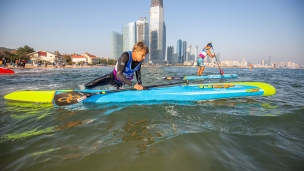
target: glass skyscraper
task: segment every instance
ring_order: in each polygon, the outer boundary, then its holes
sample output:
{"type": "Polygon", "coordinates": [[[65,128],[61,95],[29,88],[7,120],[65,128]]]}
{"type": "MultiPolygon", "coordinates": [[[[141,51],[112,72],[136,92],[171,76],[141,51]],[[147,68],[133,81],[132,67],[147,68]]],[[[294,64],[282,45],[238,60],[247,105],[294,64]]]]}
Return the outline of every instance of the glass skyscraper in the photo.
{"type": "Polygon", "coordinates": [[[167,58],[168,64],[174,64],[174,47],[173,46],[169,46],[167,49],[167,58]]]}
{"type": "MultiPolygon", "coordinates": [[[[138,42],[142,41],[143,42],[149,47],[149,25],[146,19],[147,18],[140,18],[140,20],[136,21],[136,41],[138,42]]],[[[146,63],[148,60],[148,56],[149,56],[147,53],[145,60],[146,63]]]]}
{"type": "Polygon", "coordinates": [[[179,39],[177,42],[176,48],[177,62],[178,63],[182,63],[182,40],[179,39]]]}
{"type": "Polygon", "coordinates": [[[164,21],[164,17],[163,0],[151,0],[150,17],[150,39],[149,43],[150,47],[149,60],[155,64],[162,64],[165,59],[166,43],[166,37],[165,39],[166,33],[166,29],[164,21]]]}
{"type": "Polygon", "coordinates": [[[110,58],[112,59],[116,59],[116,60],[120,57],[123,52],[123,38],[122,34],[118,33],[119,32],[112,31],[110,35],[110,58]]]}
{"type": "MultiPolygon", "coordinates": [[[[122,28],[122,34],[112,31],[111,34],[111,55],[110,55],[112,59],[118,59],[121,55],[124,52],[128,51],[132,51],[133,47],[137,42],[142,41],[148,46],[149,46],[149,25],[146,19],[147,18],[141,18],[141,19],[135,22],[131,22],[126,25],[122,28]]],[[[146,59],[148,58],[146,55],[146,59]]]]}
{"type": "Polygon", "coordinates": [[[141,42],[144,42],[149,48],[149,25],[146,19],[147,18],[141,18],[140,20],[136,21],[136,26],[137,34],[136,33],[137,40],[136,38],[137,42],[143,41],[141,42]]]}
{"type": "Polygon", "coordinates": [[[137,41],[136,40],[136,22],[131,22],[129,23],[123,27],[122,33],[123,37],[123,52],[132,50],[134,45],[137,41]]]}
{"type": "Polygon", "coordinates": [[[182,59],[181,63],[183,64],[187,59],[186,60],[187,47],[187,43],[188,42],[184,41],[182,43],[182,52],[181,50],[182,59]]]}

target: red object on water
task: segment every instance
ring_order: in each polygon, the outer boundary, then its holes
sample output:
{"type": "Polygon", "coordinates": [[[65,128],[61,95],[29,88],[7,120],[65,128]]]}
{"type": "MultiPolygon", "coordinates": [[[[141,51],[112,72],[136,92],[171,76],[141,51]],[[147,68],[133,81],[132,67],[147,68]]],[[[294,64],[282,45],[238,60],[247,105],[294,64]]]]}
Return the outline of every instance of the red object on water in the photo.
{"type": "Polygon", "coordinates": [[[0,67],[0,74],[14,74],[15,73],[14,70],[9,69],[0,67]]]}

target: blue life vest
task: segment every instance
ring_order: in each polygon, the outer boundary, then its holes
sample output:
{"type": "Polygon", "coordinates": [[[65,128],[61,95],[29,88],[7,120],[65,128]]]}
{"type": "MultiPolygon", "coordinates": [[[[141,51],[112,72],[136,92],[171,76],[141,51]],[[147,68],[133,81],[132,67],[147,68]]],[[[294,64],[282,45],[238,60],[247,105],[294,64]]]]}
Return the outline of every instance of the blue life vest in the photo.
{"type": "MultiPolygon", "coordinates": [[[[129,55],[129,59],[126,65],[125,64],[125,68],[123,72],[123,75],[130,80],[132,80],[134,75],[134,72],[138,71],[140,68],[140,66],[142,62],[141,62],[132,70],[131,66],[132,64],[132,52],[130,51],[128,51],[129,55]]],[[[119,80],[116,75],[117,75],[117,71],[118,61],[115,67],[113,72],[116,80],[119,80]]]]}

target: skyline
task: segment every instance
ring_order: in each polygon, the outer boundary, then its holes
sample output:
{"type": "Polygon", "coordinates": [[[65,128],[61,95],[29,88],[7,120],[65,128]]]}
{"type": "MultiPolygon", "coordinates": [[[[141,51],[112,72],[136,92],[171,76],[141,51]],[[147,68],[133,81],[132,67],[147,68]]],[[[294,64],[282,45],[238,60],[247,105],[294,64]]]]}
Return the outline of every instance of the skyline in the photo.
{"type": "MultiPolygon", "coordinates": [[[[287,62],[304,63],[304,52],[300,50],[304,49],[304,23],[302,18],[304,3],[300,0],[264,0],[248,1],[234,0],[230,1],[218,0],[214,2],[195,0],[186,1],[180,0],[174,1],[164,0],[164,20],[166,24],[166,47],[171,46],[176,50],[176,44],[179,39],[187,41],[187,45],[198,46],[200,51],[208,42],[213,42],[215,52],[221,54],[221,60],[241,60],[245,57],[248,62],[259,63],[271,56],[273,62],[287,62]]],[[[13,49],[27,45],[37,50],[57,51],[70,54],[75,53],[81,54],[85,52],[99,56],[110,56],[110,31],[122,32],[123,26],[130,22],[138,21],[140,17],[146,17],[150,23],[150,10],[151,0],[142,1],[138,0],[129,1],[117,0],[102,2],[95,0],[81,1],[63,0],[44,1],[32,0],[25,1],[19,0],[12,1],[2,0],[0,4],[0,20],[3,24],[0,28],[0,46],[13,49]]]]}

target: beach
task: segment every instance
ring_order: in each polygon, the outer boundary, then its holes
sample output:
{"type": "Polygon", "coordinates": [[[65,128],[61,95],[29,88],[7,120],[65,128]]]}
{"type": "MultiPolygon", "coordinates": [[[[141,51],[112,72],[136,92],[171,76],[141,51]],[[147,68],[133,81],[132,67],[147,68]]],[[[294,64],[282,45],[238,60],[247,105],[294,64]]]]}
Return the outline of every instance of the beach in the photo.
{"type": "MultiPolygon", "coordinates": [[[[49,69],[64,68],[88,68],[101,67],[103,66],[96,66],[98,65],[90,66],[82,66],[70,65],[60,66],[47,65],[47,67],[46,67],[43,65],[40,66],[40,67],[32,65],[33,64],[26,64],[24,68],[19,67],[15,67],[15,71],[16,70],[29,69],[40,69],[44,70],[49,69]]],[[[12,65],[8,65],[7,68],[10,69],[14,69],[14,67],[12,65]]]]}

